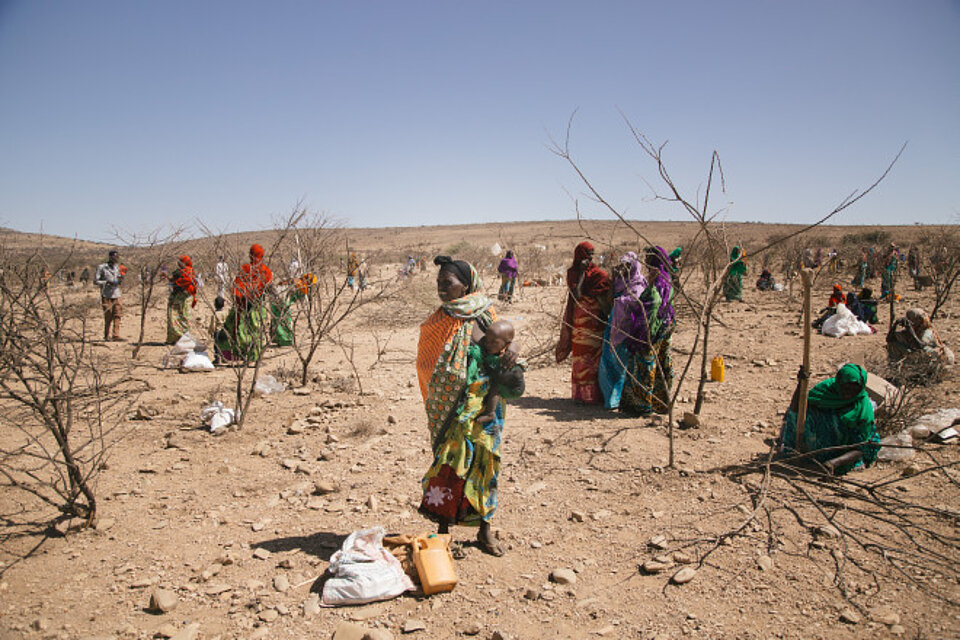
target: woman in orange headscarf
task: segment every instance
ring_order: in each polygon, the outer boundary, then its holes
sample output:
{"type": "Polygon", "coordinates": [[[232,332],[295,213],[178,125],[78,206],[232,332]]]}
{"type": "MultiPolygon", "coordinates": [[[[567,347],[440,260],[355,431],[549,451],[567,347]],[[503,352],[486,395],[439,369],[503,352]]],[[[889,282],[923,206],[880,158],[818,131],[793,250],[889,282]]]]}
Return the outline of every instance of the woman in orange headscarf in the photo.
{"type": "Polygon", "coordinates": [[[196,306],[196,281],[192,265],[192,259],[187,255],[183,255],[178,258],[177,268],[170,277],[171,289],[168,300],[167,319],[167,332],[166,343],[175,344],[189,329],[189,309],[196,306]],[[188,308],[187,301],[192,296],[192,302],[188,308]]]}
{"type": "Polygon", "coordinates": [[[572,353],[572,396],[575,401],[585,404],[595,404],[603,401],[598,376],[606,320],[611,304],[611,281],[607,273],[593,263],[594,247],[590,242],[581,242],[575,249],[573,265],[567,271],[567,297],[560,337],[556,348],[555,359],[559,363],[572,353]]]}
{"type": "Polygon", "coordinates": [[[264,300],[267,288],[273,280],[273,273],[263,262],[265,252],[261,245],[255,244],[249,249],[250,262],[242,266],[234,281],[233,289],[234,305],[224,323],[224,328],[216,335],[216,344],[219,358],[230,361],[256,362],[269,340],[270,320],[269,310],[264,300]]]}

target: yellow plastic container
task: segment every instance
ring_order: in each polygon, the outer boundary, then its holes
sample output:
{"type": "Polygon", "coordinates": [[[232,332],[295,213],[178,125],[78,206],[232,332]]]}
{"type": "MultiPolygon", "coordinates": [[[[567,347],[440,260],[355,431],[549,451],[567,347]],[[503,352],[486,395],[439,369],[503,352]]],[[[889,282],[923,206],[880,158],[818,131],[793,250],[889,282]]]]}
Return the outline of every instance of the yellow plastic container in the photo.
{"type": "Polygon", "coordinates": [[[725,377],[725,367],[723,358],[720,356],[716,356],[711,363],[711,380],[719,382],[723,382],[725,377]]]}
{"type": "Polygon", "coordinates": [[[419,576],[422,589],[425,595],[450,591],[456,586],[458,580],[454,570],[453,560],[449,550],[450,535],[431,534],[415,538],[413,542],[413,560],[419,576]]]}

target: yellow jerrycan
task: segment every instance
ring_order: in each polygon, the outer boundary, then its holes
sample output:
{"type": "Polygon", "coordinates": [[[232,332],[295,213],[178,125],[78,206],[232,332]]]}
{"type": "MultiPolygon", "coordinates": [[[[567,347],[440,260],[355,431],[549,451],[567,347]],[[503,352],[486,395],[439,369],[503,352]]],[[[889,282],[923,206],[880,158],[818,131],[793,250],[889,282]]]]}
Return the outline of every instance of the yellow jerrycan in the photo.
{"type": "Polygon", "coordinates": [[[723,382],[725,377],[725,367],[723,358],[719,355],[712,359],[711,368],[711,380],[719,382],[723,382]]]}
{"type": "Polygon", "coordinates": [[[449,551],[450,535],[429,534],[417,537],[413,541],[413,560],[419,576],[422,589],[425,595],[450,591],[456,586],[458,580],[454,570],[452,557],[449,551]]]}

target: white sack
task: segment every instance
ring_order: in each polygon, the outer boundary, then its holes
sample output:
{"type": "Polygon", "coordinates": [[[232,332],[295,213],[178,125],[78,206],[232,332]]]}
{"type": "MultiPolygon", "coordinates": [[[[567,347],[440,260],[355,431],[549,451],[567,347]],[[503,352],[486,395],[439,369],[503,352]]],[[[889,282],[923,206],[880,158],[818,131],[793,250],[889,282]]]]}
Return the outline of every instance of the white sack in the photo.
{"type": "Polygon", "coordinates": [[[345,540],[340,550],[332,555],[328,569],[331,576],[324,585],[322,595],[322,605],[329,606],[360,604],[393,598],[416,587],[404,571],[398,559],[383,547],[382,542],[385,531],[381,525],[371,528],[353,532],[345,540]]]}

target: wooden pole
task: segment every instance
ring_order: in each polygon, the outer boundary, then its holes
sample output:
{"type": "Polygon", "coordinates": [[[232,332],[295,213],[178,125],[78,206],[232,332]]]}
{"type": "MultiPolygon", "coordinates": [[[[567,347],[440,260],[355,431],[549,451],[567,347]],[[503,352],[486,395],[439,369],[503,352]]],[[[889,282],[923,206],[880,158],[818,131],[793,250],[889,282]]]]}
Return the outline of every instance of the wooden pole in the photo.
{"type": "Polygon", "coordinates": [[[800,273],[803,286],[803,356],[802,367],[804,375],[800,382],[800,394],[798,400],[798,408],[795,449],[799,452],[803,452],[803,434],[806,415],[810,372],[810,349],[812,321],[811,316],[811,297],[812,271],[808,268],[803,268],[800,273]]]}

